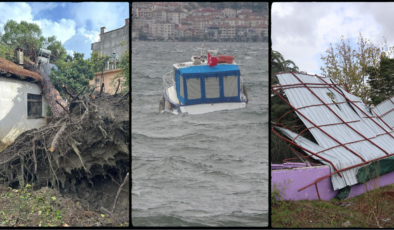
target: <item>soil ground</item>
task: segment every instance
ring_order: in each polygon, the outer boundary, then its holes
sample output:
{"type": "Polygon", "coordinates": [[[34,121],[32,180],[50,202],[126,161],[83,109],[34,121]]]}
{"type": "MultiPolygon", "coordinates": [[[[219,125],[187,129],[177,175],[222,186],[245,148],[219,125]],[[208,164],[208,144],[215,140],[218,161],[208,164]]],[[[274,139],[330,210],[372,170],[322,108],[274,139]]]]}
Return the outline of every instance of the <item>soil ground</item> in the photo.
{"type": "MultiPolygon", "coordinates": [[[[57,190],[44,187],[34,192],[28,184],[25,189],[18,189],[6,188],[0,185],[0,227],[20,227],[24,226],[39,227],[50,227],[59,226],[66,227],[77,226],[81,227],[92,226],[103,226],[120,227],[129,226],[129,222],[128,218],[118,218],[122,215],[111,215],[107,213],[93,210],[79,202],[67,197],[62,196],[57,190]]],[[[124,199],[121,205],[121,198],[118,204],[120,208],[127,203],[124,199]]]]}
{"type": "Polygon", "coordinates": [[[343,228],[347,227],[352,228],[356,227],[361,228],[394,228],[394,184],[387,186],[378,188],[367,192],[357,197],[345,200],[332,199],[331,201],[310,201],[306,200],[298,201],[281,201],[273,202],[271,215],[271,226],[274,228],[343,228]]]}

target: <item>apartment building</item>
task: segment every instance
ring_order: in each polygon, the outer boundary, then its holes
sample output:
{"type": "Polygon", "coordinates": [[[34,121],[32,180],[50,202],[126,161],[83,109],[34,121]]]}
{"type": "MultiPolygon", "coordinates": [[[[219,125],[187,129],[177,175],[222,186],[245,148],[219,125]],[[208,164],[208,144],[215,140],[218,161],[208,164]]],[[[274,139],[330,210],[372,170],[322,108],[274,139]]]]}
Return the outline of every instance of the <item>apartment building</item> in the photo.
{"type": "Polygon", "coordinates": [[[167,20],[167,11],[165,10],[159,9],[157,10],[153,10],[152,13],[152,19],[160,22],[166,22],[167,20]]]}
{"type": "Polygon", "coordinates": [[[235,17],[237,13],[236,10],[230,8],[226,8],[221,11],[222,13],[222,14],[226,15],[224,16],[226,17],[235,17]]]}
{"type": "Polygon", "coordinates": [[[187,17],[187,13],[182,11],[183,10],[177,9],[176,10],[170,11],[167,12],[167,21],[173,23],[178,24],[182,21],[180,20],[187,17]]]}
{"type": "Polygon", "coordinates": [[[140,7],[142,8],[138,8],[136,9],[137,17],[140,18],[151,18],[152,16],[152,11],[150,7],[140,7]]]}
{"type": "Polygon", "coordinates": [[[175,27],[176,26],[172,23],[166,22],[154,22],[156,23],[152,23],[152,36],[155,37],[161,37],[165,39],[166,40],[170,38],[170,37],[174,37],[175,27]]]}
{"type": "Polygon", "coordinates": [[[223,25],[219,25],[219,30],[221,31],[220,38],[223,39],[234,38],[235,36],[235,26],[234,26],[227,24],[221,24],[223,25]]]}

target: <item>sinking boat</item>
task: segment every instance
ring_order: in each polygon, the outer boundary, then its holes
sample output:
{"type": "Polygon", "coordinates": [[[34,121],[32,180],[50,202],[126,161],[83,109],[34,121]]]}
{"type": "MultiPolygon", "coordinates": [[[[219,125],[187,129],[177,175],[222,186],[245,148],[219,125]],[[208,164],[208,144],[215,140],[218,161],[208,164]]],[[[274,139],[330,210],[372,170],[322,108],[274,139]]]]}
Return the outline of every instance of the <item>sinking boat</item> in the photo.
{"type": "Polygon", "coordinates": [[[210,51],[206,56],[204,46],[201,47],[201,55],[192,56],[191,62],[185,62],[173,64],[173,70],[163,76],[163,95],[160,100],[159,111],[166,110],[170,111],[175,114],[185,113],[194,114],[201,114],[223,110],[231,110],[235,109],[246,108],[248,100],[246,89],[238,66],[234,61],[234,57],[230,56],[220,55],[216,58],[210,56],[210,52],[213,53],[216,51],[210,51]],[[218,63],[215,65],[215,59],[218,63]]]}
{"type": "Polygon", "coordinates": [[[341,199],[353,197],[361,194],[368,190],[394,183],[394,100],[390,98],[372,109],[363,103],[361,99],[348,92],[331,78],[299,73],[288,72],[275,74],[281,84],[271,87],[276,94],[295,111],[297,115],[303,122],[306,128],[298,134],[285,127],[280,127],[280,120],[285,118],[286,113],[273,125],[271,132],[277,135],[284,141],[290,144],[302,159],[307,162],[293,165],[271,165],[272,184],[277,188],[279,183],[288,188],[285,199],[299,200],[306,199],[318,199],[329,200],[336,196],[341,199]],[[312,134],[316,142],[299,135],[305,131],[312,134]],[[311,166],[306,160],[311,159],[320,164],[311,166]],[[283,90],[284,94],[280,94],[277,90],[283,90]],[[286,95],[286,99],[281,95],[286,95]]]}

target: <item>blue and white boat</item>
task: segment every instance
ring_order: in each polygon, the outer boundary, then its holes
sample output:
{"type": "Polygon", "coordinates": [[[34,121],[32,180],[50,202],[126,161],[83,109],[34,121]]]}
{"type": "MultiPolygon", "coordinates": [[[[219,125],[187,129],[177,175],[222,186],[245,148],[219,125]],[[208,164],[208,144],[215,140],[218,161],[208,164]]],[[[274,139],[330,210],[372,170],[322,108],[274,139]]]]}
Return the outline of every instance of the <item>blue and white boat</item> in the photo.
{"type": "Polygon", "coordinates": [[[173,64],[173,70],[163,76],[163,96],[160,101],[159,111],[168,110],[175,114],[185,113],[194,114],[202,114],[215,111],[245,108],[248,100],[246,91],[239,67],[232,59],[230,63],[219,63],[212,67],[208,64],[209,61],[206,55],[204,55],[204,45],[201,50],[201,56],[193,56],[191,62],[186,62],[173,64]]]}

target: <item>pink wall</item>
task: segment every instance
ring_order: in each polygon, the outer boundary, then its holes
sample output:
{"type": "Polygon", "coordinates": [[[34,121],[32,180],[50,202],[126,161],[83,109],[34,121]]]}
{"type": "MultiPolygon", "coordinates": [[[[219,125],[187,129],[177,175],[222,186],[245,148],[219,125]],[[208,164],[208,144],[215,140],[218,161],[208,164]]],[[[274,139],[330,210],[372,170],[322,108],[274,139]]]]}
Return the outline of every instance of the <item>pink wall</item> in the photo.
{"type": "MultiPolygon", "coordinates": [[[[286,169],[289,165],[284,163],[282,170],[271,170],[271,188],[273,183],[280,184],[278,183],[285,184],[282,182],[291,180],[288,189],[284,190],[285,195],[284,200],[315,200],[319,199],[317,193],[315,184],[299,192],[298,190],[312,183],[319,178],[330,174],[330,170],[329,166],[305,167],[300,168],[302,166],[306,164],[292,165],[298,168],[286,169]]],[[[366,191],[379,187],[388,185],[394,183],[394,172],[384,175],[367,182],[366,184],[361,184],[352,186],[349,198],[355,197],[362,194],[366,191]]],[[[330,176],[322,181],[318,182],[317,185],[321,200],[329,200],[335,197],[338,192],[333,190],[330,176]]],[[[280,168],[278,164],[271,168],[280,168]]]]}

